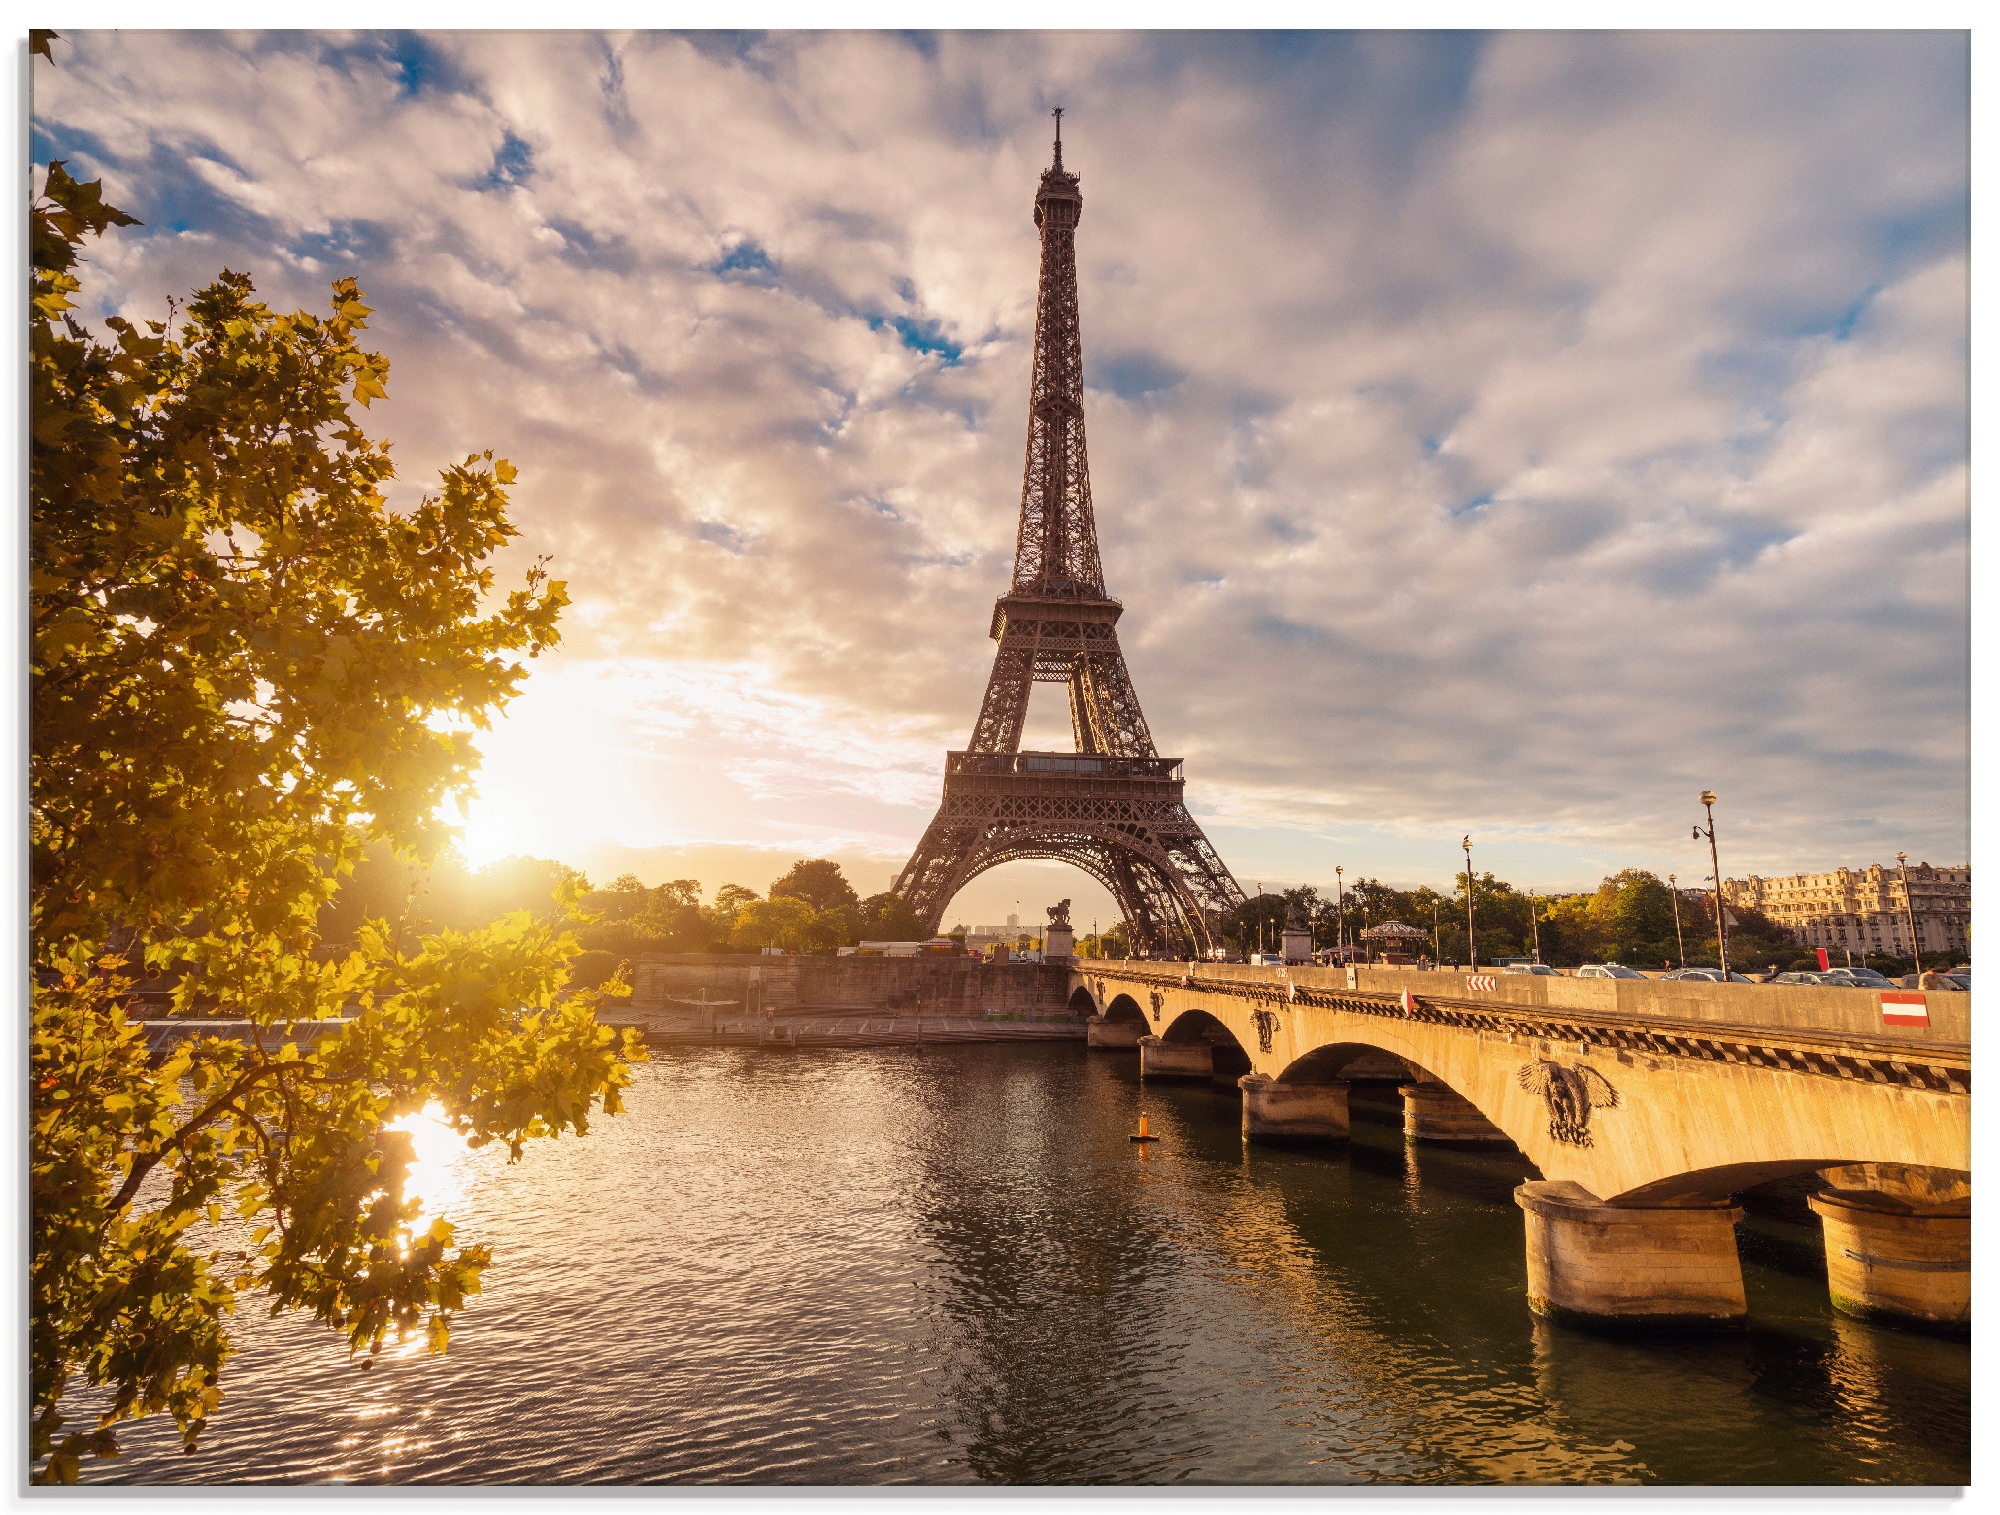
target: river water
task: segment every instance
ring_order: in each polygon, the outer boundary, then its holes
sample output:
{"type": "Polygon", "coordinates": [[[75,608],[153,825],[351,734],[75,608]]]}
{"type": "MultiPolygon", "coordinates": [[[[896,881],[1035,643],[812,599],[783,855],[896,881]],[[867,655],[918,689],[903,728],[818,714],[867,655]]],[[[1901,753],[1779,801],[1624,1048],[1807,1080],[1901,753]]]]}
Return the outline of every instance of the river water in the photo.
{"type": "Polygon", "coordinates": [[[86,1466],[87,1483],[1353,1484],[1357,1483],[1958,1484],[1969,1479],[1969,1352],[1963,1343],[1868,1327],[1831,1314],[1810,1226],[1753,1216],[1742,1235],[1753,1329],[1721,1340],[1615,1341],[1536,1321],[1524,1307],[1522,1223],[1509,1190],[1531,1171],[1517,1156],[1404,1147],[1390,1094],[1372,1121],[1359,1089],[1353,1146],[1316,1154],[1244,1146],[1233,1091],[1139,1083],[1135,1057],[1037,1043],[788,1053],[726,1048],[667,1050],[639,1069],[627,1112],[579,1139],[535,1143],[513,1167],[494,1148],[469,1153],[434,1125],[419,1131],[421,1188],[461,1235],[493,1243],[495,1262],[440,1358],[412,1340],[358,1375],[335,1337],[310,1321],[269,1318],[246,1300],[222,1406],[192,1458],[162,1420],[128,1428],[123,1460],[86,1466]],[[1160,1144],[1131,1144],[1142,1097],[1160,1144]]]}

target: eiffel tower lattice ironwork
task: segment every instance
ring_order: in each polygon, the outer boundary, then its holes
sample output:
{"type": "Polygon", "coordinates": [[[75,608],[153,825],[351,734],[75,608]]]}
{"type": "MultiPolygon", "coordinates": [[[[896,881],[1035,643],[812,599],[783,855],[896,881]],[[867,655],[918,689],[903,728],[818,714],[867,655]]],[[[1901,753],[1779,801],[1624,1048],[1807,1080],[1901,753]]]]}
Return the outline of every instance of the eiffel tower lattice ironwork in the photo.
{"type": "Polygon", "coordinates": [[[1123,607],[1105,591],[1088,479],[1074,237],[1082,206],[1078,177],[1062,168],[1059,111],[1053,165],[1041,177],[1033,214],[1042,242],[1026,462],[1014,572],[1008,591],[997,600],[989,633],[999,646],[969,747],[946,755],[942,804],[894,887],[933,932],[949,902],[972,877],[1002,863],[1031,858],[1055,859],[1078,866],[1106,886],[1124,915],[1134,953],[1147,956],[1200,955],[1216,943],[1217,917],[1244,902],[1243,892],[1185,806],[1181,759],[1158,756],[1114,629],[1123,607]],[[1065,684],[1076,748],[1070,753],[1019,750],[1033,683],[1065,684]]]}

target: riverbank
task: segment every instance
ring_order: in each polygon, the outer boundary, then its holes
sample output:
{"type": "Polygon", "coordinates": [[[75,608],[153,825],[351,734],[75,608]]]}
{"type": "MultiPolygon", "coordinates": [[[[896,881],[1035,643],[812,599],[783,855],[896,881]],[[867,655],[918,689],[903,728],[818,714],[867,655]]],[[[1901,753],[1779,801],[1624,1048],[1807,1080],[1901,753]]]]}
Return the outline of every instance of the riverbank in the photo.
{"type": "Polygon", "coordinates": [[[982,1017],[856,1015],[835,1010],[767,1018],[741,1017],[707,1023],[700,1014],[604,1021],[615,1029],[638,1029],[648,1046],[745,1046],[815,1048],[942,1045],[950,1043],[1084,1041],[1088,1032],[1083,1022],[1071,1017],[982,1017]]]}

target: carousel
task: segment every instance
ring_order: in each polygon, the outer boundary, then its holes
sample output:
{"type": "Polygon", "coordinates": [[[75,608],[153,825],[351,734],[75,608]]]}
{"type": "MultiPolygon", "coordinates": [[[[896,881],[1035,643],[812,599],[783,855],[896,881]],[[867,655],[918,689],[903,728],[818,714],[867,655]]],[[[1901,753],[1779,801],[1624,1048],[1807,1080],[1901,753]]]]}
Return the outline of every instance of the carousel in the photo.
{"type": "Polygon", "coordinates": [[[1387,965],[1408,965],[1418,961],[1420,947],[1429,941],[1429,933],[1398,921],[1391,921],[1384,924],[1362,930],[1359,934],[1360,941],[1371,950],[1371,961],[1387,965]]]}

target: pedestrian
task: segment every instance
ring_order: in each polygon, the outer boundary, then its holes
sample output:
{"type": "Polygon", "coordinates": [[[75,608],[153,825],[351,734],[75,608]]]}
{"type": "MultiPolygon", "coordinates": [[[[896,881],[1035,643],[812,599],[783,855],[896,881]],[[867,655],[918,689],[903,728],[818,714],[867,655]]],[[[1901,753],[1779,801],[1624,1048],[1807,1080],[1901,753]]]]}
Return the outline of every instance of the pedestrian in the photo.
{"type": "Polygon", "coordinates": [[[1918,979],[1917,988],[1922,991],[1931,992],[1948,991],[1951,987],[1934,968],[1925,968],[1918,979]]]}

